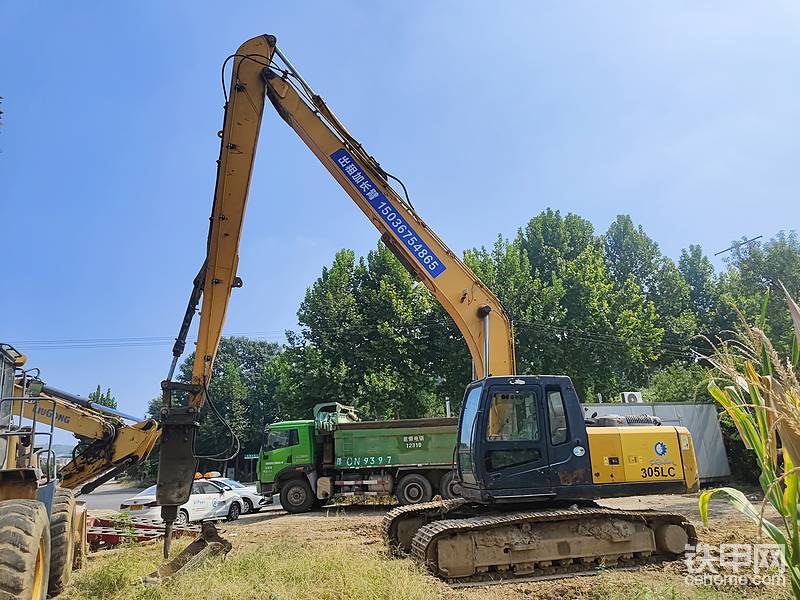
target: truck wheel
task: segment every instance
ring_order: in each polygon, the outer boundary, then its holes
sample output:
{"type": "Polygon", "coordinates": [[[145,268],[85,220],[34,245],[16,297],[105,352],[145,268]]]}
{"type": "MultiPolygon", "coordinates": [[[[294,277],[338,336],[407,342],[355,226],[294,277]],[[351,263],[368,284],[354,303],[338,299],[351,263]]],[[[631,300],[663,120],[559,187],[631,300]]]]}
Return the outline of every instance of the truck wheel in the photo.
{"type": "Polygon", "coordinates": [[[46,509],[43,504],[34,500],[6,500],[0,502],[0,597],[44,600],[47,594],[50,565],[50,528],[46,509]]]}
{"type": "Polygon", "coordinates": [[[440,481],[439,488],[441,497],[446,500],[452,499],[458,497],[458,495],[455,491],[457,484],[454,471],[449,471],[443,475],[440,481]]]}
{"type": "Polygon", "coordinates": [[[431,483],[425,476],[415,473],[410,473],[401,478],[398,484],[396,494],[401,504],[414,504],[431,501],[433,495],[431,483]]]}
{"type": "Polygon", "coordinates": [[[51,511],[50,528],[51,551],[48,590],[48,595],[55,596],[61,593],[69,582],[72,571],[75,546],[73,538],[73,525],[75,521],[75,498],[71,489],[56,488],[51,511]]]}
{"type": "Polygon", "coordinates": [[[303,479],[292,479],[285,482],[281,487],[280,496],[281,503],[285,511],[293,514],[307,512],[312,508],[316,499],[307,480],[303,479]]]}

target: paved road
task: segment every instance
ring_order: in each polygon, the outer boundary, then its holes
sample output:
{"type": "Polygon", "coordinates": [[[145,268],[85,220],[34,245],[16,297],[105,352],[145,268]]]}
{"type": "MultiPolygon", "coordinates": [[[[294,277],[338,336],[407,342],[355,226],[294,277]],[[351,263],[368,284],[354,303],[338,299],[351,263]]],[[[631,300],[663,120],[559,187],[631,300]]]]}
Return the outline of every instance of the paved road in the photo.
{"type": "MultiPolygon", "coordinates": [[[[89,512],[96,511],[118,510],[121,502],[141,492],[145,488],[137,487],[126,487],[113,483],[109,483],[101,486],[89,494],[80,497],[80,499],[86,502],[89,512]]],[[[274,505],[269,507],[268,511],[281,510],[279,497],[275,496],[273,500],[274,505]]]]}
{"type": "Polygon", "coordinates": [[[89,511],[98,510],[118,510],[121,502],[141,492],[145,488],[129,487],[124,487],[117,484],[106,484],[99,487],[94,491],[89,494],[80,497],[80,499],[86,502],[89,511]]]}

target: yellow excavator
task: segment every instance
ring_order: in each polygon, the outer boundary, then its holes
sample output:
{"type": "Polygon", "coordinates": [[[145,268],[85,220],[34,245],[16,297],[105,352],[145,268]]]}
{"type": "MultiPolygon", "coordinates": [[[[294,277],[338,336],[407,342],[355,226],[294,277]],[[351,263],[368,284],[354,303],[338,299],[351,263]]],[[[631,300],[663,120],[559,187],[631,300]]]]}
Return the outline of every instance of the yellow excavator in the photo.
{"type": "Polygon", "coordinates": [[[38,600],[59,594],[69,582],[73,569],[81,566],[86,550],[86,514],[84,504],[75,501],[77,495],[87,493],[147,457],[159,439],[160,431],[158,422],[152,419],[141,420],[47,385],[40,378],[38,369],[25,369],[26,357],[8,344],[0,344],[0,524],[0,546],[5,554],[0,564],[0,596],[38,600]],[[56,460],[52,442],[55,429],[68,431],[86,440],[82,450],[73,453],[72,460],[56,472],[56,460]]]}
{"type": "MultiPolygon", "coordinates": [[[[699,483],[692,438],[686,428],[614,419],[586,419],[569,376],[517,375],[512,325],[499,300],[423,221],[406,195],[400,196],[388,182],[396,179],[355,139],[281,51],[274,36],[262,35],[247,41],[225,61],[231,68],[205,262],[198,274],[173,352],[173,362],[163,386],[162,439],[156,497],[169,531],[179,505],[187,501],[197,462],[194,446],[199,414],[208,397],[208,387],[232,288],[243,285],[237,276],[238,248],[263,111],[267,99],[378,230],[383,242],[444,307],[465,339],[472,358],[474,380],[467,388],[461,410],[455,458],[460,498],[401,507],[388,513],[384,522],[385,539],[392,548],[412,553],[437,575],[456,582],[519,576],[531,577],[567,575],[594,568],[599,564],[628,566],[676,557],[697,540],[693,526],[681,515],[647,511],[621,511],[600,507],[593,500],[630,495],[680,493],[697,490],[699,483]],[[201,298],[200,320],[191,384],[171,380],[201,298]]],[[[164,557],[170,554],[167,534],[164,557]]]]}

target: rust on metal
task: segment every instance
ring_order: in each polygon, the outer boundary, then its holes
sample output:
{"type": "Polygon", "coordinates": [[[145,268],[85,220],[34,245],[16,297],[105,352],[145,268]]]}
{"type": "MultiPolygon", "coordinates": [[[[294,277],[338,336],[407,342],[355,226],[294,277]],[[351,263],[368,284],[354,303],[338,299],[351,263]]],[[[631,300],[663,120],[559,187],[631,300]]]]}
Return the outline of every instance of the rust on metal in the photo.
{"type": "Polygon", "coordinates": [[[573,470],[559,470],[558,472],[559,480],[562,485],[574,485],[586,483],[589,479],[588,473],[586,468],[580,468],[573,470]]]}

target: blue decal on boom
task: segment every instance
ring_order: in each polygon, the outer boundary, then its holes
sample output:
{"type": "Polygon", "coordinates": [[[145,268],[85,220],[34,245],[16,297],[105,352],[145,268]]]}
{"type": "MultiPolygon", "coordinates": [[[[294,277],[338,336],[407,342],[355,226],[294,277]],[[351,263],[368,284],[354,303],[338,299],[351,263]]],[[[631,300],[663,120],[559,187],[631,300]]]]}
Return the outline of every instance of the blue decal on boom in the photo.
{"type": "Polygon", "coordinates": [[[348,179],[386,223],[395,234],[407,247],[410,252],[427,272],[434,278],[444,272],[446,268],[435,254],[417,234],[411,225],[397,211],[387,198],[367,175],[363,171],[345,148],[340,148],[330,156],[348,179]]]}

